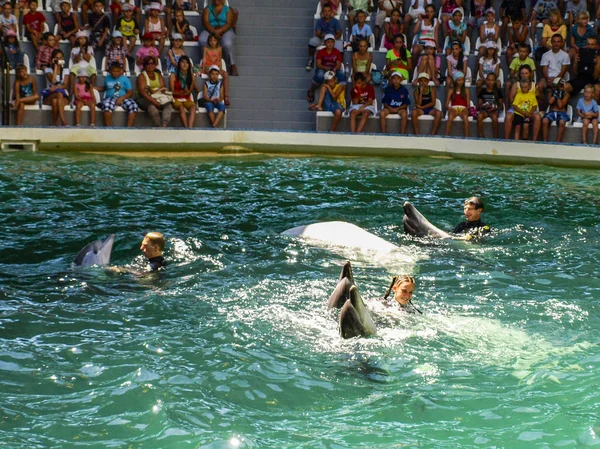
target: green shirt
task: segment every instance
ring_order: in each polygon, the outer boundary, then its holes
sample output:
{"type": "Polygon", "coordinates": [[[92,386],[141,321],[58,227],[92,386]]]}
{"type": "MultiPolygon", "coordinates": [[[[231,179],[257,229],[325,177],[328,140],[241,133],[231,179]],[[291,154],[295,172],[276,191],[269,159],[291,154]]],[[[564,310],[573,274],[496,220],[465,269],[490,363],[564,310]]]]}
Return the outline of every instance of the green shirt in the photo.
{"type": "Polygon", "coordinates": [[[519,57],[517,56],[518,57],[514,57],[509,67],[510,70],[513,71],[518,72],[520,66],[523,65],[528,65],[534,71],[536,67],[534,61],[529,56],[524,60],[526,61],[521,61],[519,57]]]}

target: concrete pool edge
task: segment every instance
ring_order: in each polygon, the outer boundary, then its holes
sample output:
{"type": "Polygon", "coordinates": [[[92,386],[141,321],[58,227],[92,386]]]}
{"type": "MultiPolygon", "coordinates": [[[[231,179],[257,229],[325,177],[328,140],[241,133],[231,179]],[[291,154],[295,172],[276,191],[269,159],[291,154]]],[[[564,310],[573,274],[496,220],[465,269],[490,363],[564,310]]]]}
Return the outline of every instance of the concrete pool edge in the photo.
{"type": "Polygon", "coordinates": [[[140,153],[154,153],[185,157],[193,155],[243,155],[254,153],[269,155],[366,156],[405,157],[418,156],[443,157],[507,164],[541,164],[555,166],[591,168],[600,168],[600,148],[596,146],[520,141],[428,136],[366,134],[284,131],[188,129],[177,129],[79,128],[3,127],[0,145],[3,150],[71,151],[131,154],[140,153]]]}

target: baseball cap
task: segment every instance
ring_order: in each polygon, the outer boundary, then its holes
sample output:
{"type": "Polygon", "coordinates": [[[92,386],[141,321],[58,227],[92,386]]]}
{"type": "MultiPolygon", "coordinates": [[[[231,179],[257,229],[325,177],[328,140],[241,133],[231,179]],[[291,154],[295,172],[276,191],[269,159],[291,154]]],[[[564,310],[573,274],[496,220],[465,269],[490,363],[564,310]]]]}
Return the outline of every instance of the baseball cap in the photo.
{"type": "Polygon", "coordinates": [[[123,36],[121,32],[117,30],[115,30],[114,32],[113,30],[112,37],[114,38],[122,37],[120,38],[124,37],[123,36]]]}
{"type": "Polygon", "coordinates": [[[430,78],[429,74],[425,72],[422,72],[418,74],[418,78],[416,79],[426,78],[424,79],[430,80],[430,78]]]}
{"type": "Polygon", "coordinates": [[[335,73],[333,71],[329,71],[325,73],[324,78],[327,81],[332,79],[335,78],[335,73]]]}
{"type": "Polygon", "coordinates": [[[335,40],[335,36],[332,34],[327,34],[326,36],[325,34],[324,41],[331,40],[329,39],[334,40],[335,40]]]}
{"type": "Polygon", "coordinates": [[[183,40],[183,36],[179,33],[174,33],[172,36],[172,40],[183,40]]]}
{"type": "Polygon", "coordinates": [[[218,66],[214,65],[212,65],[211,67],[210,65],[209,72],[216,70],[216,71],[220,71],[220,68],[218,66]]]}

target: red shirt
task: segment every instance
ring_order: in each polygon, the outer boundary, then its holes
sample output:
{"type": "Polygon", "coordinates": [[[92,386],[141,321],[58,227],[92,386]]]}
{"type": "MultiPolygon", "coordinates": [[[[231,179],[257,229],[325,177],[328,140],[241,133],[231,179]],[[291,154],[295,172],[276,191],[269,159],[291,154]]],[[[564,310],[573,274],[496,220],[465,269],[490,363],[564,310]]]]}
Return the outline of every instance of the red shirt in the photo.
{"type": "Polygon", "coordinates": [[[341,52],[335,48],[329,53],[326,48],[325,48],[318,51],[317,56],[316,55],[317,60],[321,60],[321,65],[327,70],[335,70],[338,61],[343,61],[343,58],[341,52]]]}
{"type": "Polygon", "coordinates": [[[371,100],[375,100],[375,92],[373,87],[370,84],[365,86],[365,87],[361,89],[357,86],[354,87],[351,92],[351,96],[352,100],[358,99],[357,104],[364,104],[371,100]]]}
{"type": "Polygon", "coordinates": [[[41,32],[43,28],[43,24],[46,20],[42,12],[37,11],[33,14],[29,12],[23,15],[23,26],[29,25],[34,31],[41,32]]]}

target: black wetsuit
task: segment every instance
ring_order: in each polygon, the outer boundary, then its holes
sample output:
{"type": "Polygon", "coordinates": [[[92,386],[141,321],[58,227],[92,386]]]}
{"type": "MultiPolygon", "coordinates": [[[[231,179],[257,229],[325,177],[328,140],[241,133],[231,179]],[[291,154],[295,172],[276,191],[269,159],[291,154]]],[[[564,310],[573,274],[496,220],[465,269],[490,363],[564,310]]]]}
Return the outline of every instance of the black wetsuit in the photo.
{"type": "Polygon", "coordinates": [[[474,236],[481,236],[489,233],[491,228],[479,219],[475,221],[466,221],[459,223],[456,227],[453,232],[456,234],[468,234],[474,236]]]}
{"type": "Polygon", "coordinates": [[[151,267],[152,271],[156,271],[160,269],[161,268],[166,268],[167,264],[163,256],[157,256],[152,258],[148,259],[148,261],[151,267]]]}

